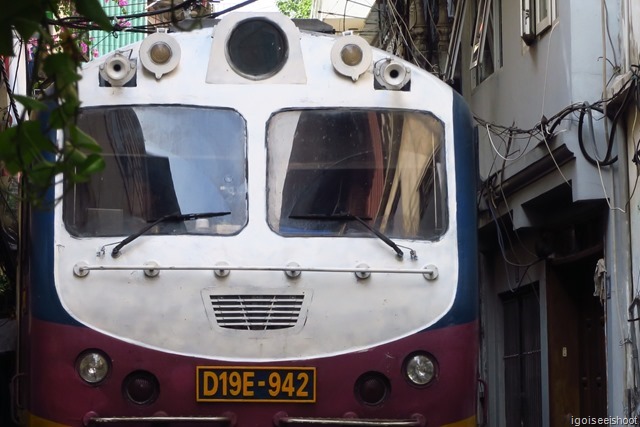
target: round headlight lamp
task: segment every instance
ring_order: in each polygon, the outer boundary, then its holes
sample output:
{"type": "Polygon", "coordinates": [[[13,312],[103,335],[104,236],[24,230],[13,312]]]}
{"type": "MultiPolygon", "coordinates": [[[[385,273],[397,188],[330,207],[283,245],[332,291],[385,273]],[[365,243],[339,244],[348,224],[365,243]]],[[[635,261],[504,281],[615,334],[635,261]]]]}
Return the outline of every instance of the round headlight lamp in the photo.
{"type": "Polygon", "coordinates": [[[172,56],[172,52],[171,48],[167,43],[160,41],[153,44],[149,50],[149,56],[152,61],[157,64],[165,64],[170,60],[172,56]]]}
{"type": "Polygon", "coordinates": [[[108,375],[110,371],[110,363],[106,354],[96,350],[89,350],[82,353],[78,358],[76,364],[76,369],[82,380],[91,385],[95,385],[103,381],[108,375]]]}
{"type": "Polygon", "coordinates": [[[251,18],[240,22],[236,26],[231,32],[227,41],[226,52],[229,63],[235,72],[244,77],[254,80],[261,80],[273,76],[283,68],[288,59],[289,48],[286,36],[277,24],[267,19],[251,18]]]}
{"type": "Polygon", "coordinates": [[[346,65],[351,66],[356,66],[362,62],[364,55],[362,48],[356,44],[350,43],[342,47],[340,54],[341,59],[346,65]]]}
{"type": "Polygon", "coordinates": [[[350,34],[337,38],[332,47],[331,54],[331,61],[335,71],[341,75],[349,77],[355,82],[371,66],[372,60],[372,51],[371,47],[366,40],[356,35],[350,34]]]}
{"type": "Polygon", "coordinates": [[[144,68],[155,75],[156,79],[160,79],[164,75],[174,70],[179,65],[181,54],[180,44],[170,35],[165,32],[157,32],[146,37],[140,45],[139,57],[144,68]]]}
{"type": "Polygon", "coordinates": [[[414,353],[405,359],[404,368],[406,377],[414,386],[425,386],[432,382],[435,379],[437,371],[436,361],[432,356],[426,353],[414,353]]]}

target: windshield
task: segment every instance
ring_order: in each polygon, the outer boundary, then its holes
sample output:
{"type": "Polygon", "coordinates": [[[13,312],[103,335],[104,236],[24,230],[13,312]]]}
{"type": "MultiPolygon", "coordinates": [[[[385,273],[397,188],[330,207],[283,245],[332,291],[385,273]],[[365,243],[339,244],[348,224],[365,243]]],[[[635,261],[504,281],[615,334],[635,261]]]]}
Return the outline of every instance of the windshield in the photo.
{"type": "Polygon", "coordinates": [[[268,219],[270,227],[279,234],[289,236],[305,236],[370,235],[359,223],[342,219],[346,215],[356,216],[391,238],[438,239],[446,230],[448,222],[443,124],[431,114],[413,111],[345,109],[290,110],[274,114],[268,124],[267,146],[268,152],[268,219]]]}
{"type": "Polygon", "coordinates": [[[147,224],[167,215],[215,212],[231,212],[224,216],[196,219],[192,221],[159,223],[150,233],[163,234],[235,234],[247,223],[246,125],[243,118],[233,110],[170,105],[172,106],[142,106],[88,108],[81,112],[78,125],[101,145],[106,165],[105,170],[92,176],[89,182],[72,185],[66,189],[64,197],[64,222],[70,233],[77,236],[107,236],[128,235],[138,231],[147,224]]]}

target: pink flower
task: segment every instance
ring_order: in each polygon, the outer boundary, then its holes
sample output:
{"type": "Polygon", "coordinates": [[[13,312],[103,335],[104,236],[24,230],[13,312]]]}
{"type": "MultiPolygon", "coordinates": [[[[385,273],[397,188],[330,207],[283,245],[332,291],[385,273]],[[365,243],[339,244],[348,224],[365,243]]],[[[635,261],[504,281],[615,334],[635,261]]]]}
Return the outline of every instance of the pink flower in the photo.
{"type": "Polygon", "coordinates": [[[119,18],[117,24],[122,28],[132,27],[131,26],[131,22],[123,18],[119,18]]]}
{"type": "Polygon", "coordinates": [[[98,49],[94,48],[93,50],[92,48],[92,53],[94,58],[97,58],[99,56],[99,52],[98,49]]]}
{"type": "Polygon", "coordinates": [[[30,38],[27,44],[27,45],[29,57],[30,60],[32,60],[38,46],[38,39],[34,38],[30,38]]]}
{"type": "Polygon", "coordinates": [[[121,7],[127,6],[128,4],[128,0],[118,0],[118,5],[121,7]]]}
{"type": "Polygon", "coordinates": [[[88,51],[88,45],[83,41],[80,42],[80,47],[82,51],[83,54],[86,54],[88,51]]]}

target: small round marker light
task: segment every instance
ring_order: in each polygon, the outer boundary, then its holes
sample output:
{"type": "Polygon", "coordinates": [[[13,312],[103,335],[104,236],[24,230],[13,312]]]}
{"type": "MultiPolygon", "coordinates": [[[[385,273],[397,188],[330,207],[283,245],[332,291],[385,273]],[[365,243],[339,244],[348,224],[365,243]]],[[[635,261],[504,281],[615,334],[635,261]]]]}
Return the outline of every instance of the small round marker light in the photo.
{"type": "Polygon", "coordinates": [[[363,59],[364,55],[361,47],[355,44],[350,43],[344,46],[341,51],[340,54],[342,61],[347,65],[351,66],[355,66],[361,63],[363,59]]]}
{"type": "Polygon", "coordinates": [[[162,76],[171,72],[179,65],[181,54],[180,45],[172,35],[159,31],[146,37],[142,42],[140,46],[139,57],[144,68],[155,75],[156,79],[162,78],[162,76]]]}
{"type": "Polygon", "coordinates": [[[88,384],[95,385],[103,381],[109,373],[110,369],[110,363],[107,356],[102,352],[94,350],[89,350],[84,352],[77,358],[76,369],[80,377],[88,384]]]}
{"type": "Polygon", "coordinates": [[[149,56],[152,61],[157,64],[165,64],[171,59],[172,53],[171,49],[169,45],[163,42],[155,42],[151,47],[149,51],[149,56]]]}
{"type": "Polygon", "coordinates": [[[348,34],[336,39],[332,47],[330,55],[332,64],[336,72],[341,75],[351,78],[354,82],[364,73],[368,70],[372,62],[372,51],[371,47],[366,40],[359,36],[352,34],[348,34]]]}

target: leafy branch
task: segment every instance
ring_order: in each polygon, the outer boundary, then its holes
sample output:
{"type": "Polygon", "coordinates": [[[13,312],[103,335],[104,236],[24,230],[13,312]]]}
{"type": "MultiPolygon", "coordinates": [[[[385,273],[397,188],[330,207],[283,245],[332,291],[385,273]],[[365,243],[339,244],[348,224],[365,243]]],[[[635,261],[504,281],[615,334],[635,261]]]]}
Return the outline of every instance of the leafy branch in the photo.
{"type": "Polygon", "coordinates": [[[0,56],[4,57],[17,55],[12,48],[17,37],[23,41],[37,39],[33,60],[33,72],[26,94],[12,94],[2,60],[2,77],[13,108],[13,123],[0,123],[0,161],[7,172],[14,175],[19,173],[27,191],[25,195],[33,203],[42,203],[45,192],[58,174],[63,173],[69,182],[86,181],[90,175],[104,167],[99,145],[75,125],[80,105],[77,83],[80,78],[79,66],[85,59],[84,47],[78,43],[78,32],[69,28],[59,27],[56,38],[52,33],[54,29],[49,23],[49,16],[60,17],[61,13],[76,13],[104,31],[113,31],[114,27],[97,0],[23,0],[8,3],[0,18],[0,56]],[[15,100],[24,106],[24,112],[18,116],[15,100]],[[62,134],[64,142],[60,145],[53,141],[62,134]]]}
{"type": "Polygon", "coordinates": [[[281,12],[291,18],[308,18],[311,16],[311,12],[312,0],[276,0],[276,5],[281,12]]]}

